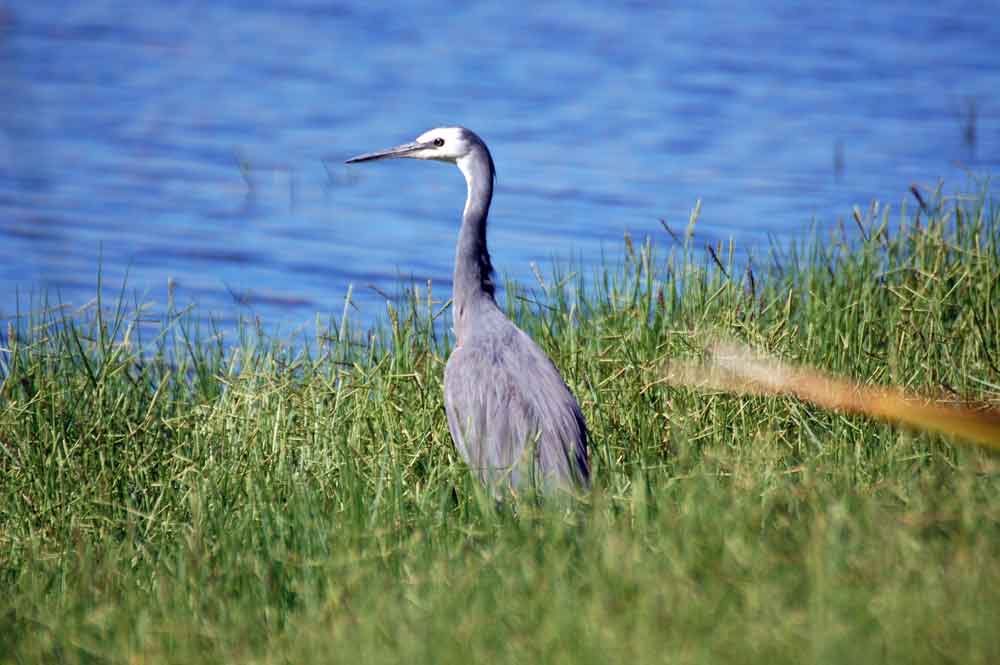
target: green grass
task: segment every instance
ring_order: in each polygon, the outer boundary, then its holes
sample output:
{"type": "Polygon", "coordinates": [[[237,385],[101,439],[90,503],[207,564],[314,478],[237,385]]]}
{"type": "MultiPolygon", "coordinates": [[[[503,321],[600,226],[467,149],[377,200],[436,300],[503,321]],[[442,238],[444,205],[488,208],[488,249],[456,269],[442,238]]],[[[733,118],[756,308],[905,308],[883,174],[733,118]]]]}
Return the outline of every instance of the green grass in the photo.
{"type": "Polygon", "coordinates": [[[730,248],[715,248],[725,272],[695,242],[658,237],[657,248],[627,242],[624,261],[587,279],[564,272],[531,292],[508,286],[507,310],[551,355],[578,397],[592,430],[593,494],[576,507],[495,506],[478,492],[451,445],[442,403],[442,373],[450,342],[431,318],[451,315],[423,291],[388,313],[387,325],[370,334],[352,333],[349,322],[330,326],[311,347],[275,343],[248,329],[228,345],[172,313],[150,334],[137,308],[120,305],[73,317],[50,312],[6,334],[0,372],[0,663],[733,663],[1000,663],[1000,459],[988,453],[860,418],[820,411],[790,399],[741,398],[668,387],[661,378],[669,361],[694,356],[702,331],[721,331],[779,355],[872,383],[900,385],[925,394],[1000,404],[1000,214],[989,198],[939,199],[929,213],[873,213],[860,222],[867,240],[851,243],[827,234],[759,264],[753,277],[733,265],[730,248]]]}

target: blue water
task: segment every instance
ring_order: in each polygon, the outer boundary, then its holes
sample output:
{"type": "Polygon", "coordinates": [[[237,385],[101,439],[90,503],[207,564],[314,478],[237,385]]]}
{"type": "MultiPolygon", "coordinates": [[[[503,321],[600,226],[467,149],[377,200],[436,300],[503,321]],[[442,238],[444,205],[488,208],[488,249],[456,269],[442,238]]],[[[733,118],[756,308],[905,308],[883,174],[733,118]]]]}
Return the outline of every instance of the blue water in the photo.
{"type": "Polygon", "coordinates": [[[801,232],[816,218],[822,228],[875,199],[898,207],[912,184],[955,191],[1000,166],[1000,6],[973,2],[784,4],[706,2],[652,3],[501,3],[444,9],[449,3],[396,2],[391,9],[324,1],[87,3],[31,2],[0,3],[0,320],[45,292],[54,301],[83,306],[95,295],[99,269],[111,293],[124,281],[155,316],[169,296],[226,326],[240,317],[256,317],[273,330],[294,331],[340,315],[350,284],[355,321],[376,321],[401,282],[433,280],[436,294],[446,298],[465,181],[451,165],[405,161],[343,166],[344,157],[410,140],[434,125],[461,124],[477,131],[491,147],[500,173],[490,226],[491,250],[500,273],[533,285],[532,263],[575,260],[587,266],[619,252],[624,232],[668,242],[658,219],[682,229],[696,200],[704,201],[697,236],[702,243],[732,237],[747,252],[801,232]]]}

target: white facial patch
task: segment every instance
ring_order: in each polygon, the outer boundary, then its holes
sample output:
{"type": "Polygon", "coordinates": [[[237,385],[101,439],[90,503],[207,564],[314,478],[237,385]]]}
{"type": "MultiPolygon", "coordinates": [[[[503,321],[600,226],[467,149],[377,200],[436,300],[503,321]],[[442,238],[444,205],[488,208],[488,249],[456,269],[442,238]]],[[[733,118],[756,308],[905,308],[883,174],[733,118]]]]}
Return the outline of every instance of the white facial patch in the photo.
{"type": "Polygon", "coordinates": [[[442,145],[434,145],[414,155],[421,159],[430,159],[454,162],[469,153],[470,146],[464,137],[464,129],[457,127],[445,127],[432,129],[422,134],[415,140],[419,143],[430,144],[443,141],[442,145]]]}

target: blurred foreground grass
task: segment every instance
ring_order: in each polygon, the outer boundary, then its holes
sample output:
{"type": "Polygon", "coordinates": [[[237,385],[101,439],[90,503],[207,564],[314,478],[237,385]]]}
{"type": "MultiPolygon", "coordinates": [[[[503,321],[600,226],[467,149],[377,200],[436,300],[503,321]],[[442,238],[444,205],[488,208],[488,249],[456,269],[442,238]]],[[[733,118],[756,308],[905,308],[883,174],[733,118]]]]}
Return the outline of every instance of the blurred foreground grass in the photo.
{"type": "Polygon", "coordinates": [[[683,233],[652,246],[627,244],[624,262],[587,280],[563,272],[529,292],[508,286],[507,310],[550,353],[579,399],[592,430],[593,495],[570,511],[527,504],[498,510],[479,494],[450,444],[440,386],[450,340],[431,319],[451,315],[423,291],[389,313],[387,325],[372,333],[352,333],[347,321],[322,334],[310,349],[274,342],[248,330],[227,346],[172,314],[151,339],[124,302],[70,318],[56,310],[6,332],[0,367],[0,663],[545,663],[694,662],[715,663],[1000,662],[1000,457],[932,436],[816,409],[790,399],[702,394],[664,384],[667,363],[696,354],[700,330],[720,331],[778,355],[875,384],[895,384],[934,397],[1000,404],[1000,213],[989,198],[938,198],[927,212],[857,215],[865,241],[846,244],[839,232],[770,256],[754,273],[737,269],[723,246],[712,260],[683,233]]]}

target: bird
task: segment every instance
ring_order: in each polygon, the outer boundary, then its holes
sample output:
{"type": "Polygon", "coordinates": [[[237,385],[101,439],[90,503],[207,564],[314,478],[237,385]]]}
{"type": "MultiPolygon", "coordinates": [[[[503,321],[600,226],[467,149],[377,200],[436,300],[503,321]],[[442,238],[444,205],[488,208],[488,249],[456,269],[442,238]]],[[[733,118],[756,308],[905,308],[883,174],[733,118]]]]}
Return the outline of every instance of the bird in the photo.
{"type": "Polygon", "coordinates": [[[490,152],[484,141],[471,130],[458,126],[434,128],[419,135],[414,142],[349,158],[347,164],[397,158],[440,161],[455,164],[466,179],[467,193],[455,254],[452,306],[455,342],[444,371],[444,401],[451,437],[462,459],[496,499],[526,495],[577,495],[591,488],[587,425],[578,403],[552,361],[531,337],[516,326],[502,311],[495,300],[494,271],[487,245],[487,221],[497,172],[490,152]]]}

